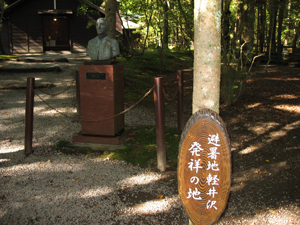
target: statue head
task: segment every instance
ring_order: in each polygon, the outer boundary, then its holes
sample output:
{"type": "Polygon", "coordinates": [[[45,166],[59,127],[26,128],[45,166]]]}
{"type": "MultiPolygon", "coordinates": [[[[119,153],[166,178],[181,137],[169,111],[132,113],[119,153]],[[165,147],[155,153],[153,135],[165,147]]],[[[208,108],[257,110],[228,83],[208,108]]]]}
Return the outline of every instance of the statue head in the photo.
{"type": "Polygon", "coordinates": [[[108,29],[108,21],[104,18],[98,18],[96,22],[96,28],[98,35],[102,35],[106,34],[106,33],[108,29]]]}

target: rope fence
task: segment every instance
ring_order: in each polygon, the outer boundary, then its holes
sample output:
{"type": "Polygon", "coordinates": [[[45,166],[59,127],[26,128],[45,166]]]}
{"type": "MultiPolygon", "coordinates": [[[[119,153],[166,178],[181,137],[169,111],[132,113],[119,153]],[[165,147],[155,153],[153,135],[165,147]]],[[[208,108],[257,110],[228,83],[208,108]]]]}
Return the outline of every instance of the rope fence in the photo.
{"type": "MultiPolygon", "coordinates": [[[[77,88],[77,81],[78,77],[71,81],[67,88],[61,92],[52,94],[44,91],[35,87],[35,78],[29,77],[27,79],[26,105],[25,126],[25,155],[29,155],[32,151],[33,122],[33,109],[34,95],[38,96],[40,100],[53,110],[59,114],[76,121],[91,122],[99,122],[109,120],[124,114],[132,109],[140,103],[154,90],[154,97],[155,107],[157,107],[157,102],[158,100],[160,105],[158,110],[163,111],[163,96],[169,101],[173,101],[178,95],[178,129],[183,130],[183,73],[179,70],[177,73],[177,79],[171,80],[165,84],[165,86],[172,82],[177,83],[178,89],[175,93],[172,98],[168,96],[165,89],[161,83],[157,78],[154,79],[155,85],[148,90],[138,101],[126,109],[119,113],[110,117],[98,120],[83,120],[78,117],[73,117],[66,114],[60,111],[46,101],[41,95],[41,93],[46,95],[53,96],[57,96],[64,93],[70,89],[76,80],[76,90],[77,88]],[[161,93],[159,99],[157,100],[157,93],[161,93]]],[[[164,115],[164,112],[155,113],[161,117],[164,115]]],[[[159,126],[162,127],[164,126],[164,119],[159,126]]]]}
{"type": "MultiPolygon", "coordinates": [[[[109,120],[119,116],[126,113],[127,112],[136,106],[142,101],[153,91],[154,87],[153,85],[152,89],[151,87],[148,92],[146,92],[144,96],[134,104],[128,108],[121,112],[115,115],[104,119],[98,120],[82,120],[81,118],[73,117],[70,116],[62,112],[61,112],[54,107],[52,106],[46,101],[32,88],[32,91],[48,106],[52,109],[56,111],[58,113],[64,116],[73,120],[79,121],[90,122],[99,122],[109,120]]],[[[37,89],[37,90],[41,91],[38,89],[37,89]]]]}
{"type": "Polygon", "coordinates": [[[71,88],[73,84],[76,80],[76,79],[77,78],[73,79],[70,85],[68,85],[68,87],[64,90],[61,92],[53,94],[54,93],[48,93],[38,88],[34,88],[40,91],[41,93],[51,96],[56,96],[60,95],[64,93],[71,88]]]}

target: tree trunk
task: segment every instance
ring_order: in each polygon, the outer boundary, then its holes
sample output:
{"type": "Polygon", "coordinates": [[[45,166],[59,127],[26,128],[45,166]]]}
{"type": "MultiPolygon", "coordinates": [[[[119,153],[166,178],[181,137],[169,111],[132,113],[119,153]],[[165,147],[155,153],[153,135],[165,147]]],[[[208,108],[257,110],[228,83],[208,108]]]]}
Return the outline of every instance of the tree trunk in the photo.
{"type": "Polygon", "coordinates": [[[163,47],[164,49],[168,49],[168,43],[169,31],[168,27],[169,29],[168,18],[168,7],[167,0],[162,0],[163,12],[163,40],[162,44],[163,42],[163,47]]]}
{"type": "Polygon", "coordinates": [[[280,57],[283,49],[282,48],[282,46],[281,41],[283,20],[284,16],[284,12],[286,5],[286,0],[280,0],[279,6],[280,4],[279,11],[278,20],[278,24],[277,41],[278,48],[277,52],[280,57]]]}
{"type": "Polygon", "coordinates": [[[287,24],[286,28],[287,30],[285,38],[285,44],[288,45],[290,44],[291,28],[291,7],[292,1],[290,0],[288,0],[288,5],[287,20],[287,24]]]}
{"type": "MultiPolygon", "coordinates": [[[[275,52],[276,46],[276,36],[275,38],[276,30],[277,19],[278,4],[278,0],[271,0],[269,6],[270,7],[269,10],[270,20],[269,25],[270,23],[269,32],[268,43],[271,43],[271,52],[275,52]]],[[[270,46],[268,46],[268,51],[270,50],[270,46]]]]}
{"type": "Polygon", "coordinates": [[[207,1],[195,0],[194,21],[195,30],[194,35],[195,40],[194,43],[194,75],[193,98],[193,114],[201,108],[208,108],[218,113],[219,113],[220,85],[221,63],[221,0],[215,0],[207,1]]]}
{"type": "MultiPolygon", "coordinates": [[[[255,16],[254,3],[256,3],[252,0],[246,0],[248,1],[244,1],[244,8],[246,8],[242,16],[242,22],[243,28],[242,37],[245,44],[243,50],[247,55],[247,57],[250,61],[252,59],[253,55],[251,52],[253,48],[254,36],[254,28],[255,16]]],[[[247,59],[246,61],[248,63],[249,63],[247,59]]]]}
{"type": "Polygon", "coordinates": [[[108,22],[109,26],[107,33],[110,37],[115,38],[116,32],[116,11],[117,9],[116,4],[116,0],[106,0],[105,5],[105,10],[106,18],[108,22]]]}
{"type": "Polygon", "coordinates": [[[295,27],[296,31],[292,44],[293,53],[295,53],[296,47],[297,47],[297,43],[300,33],[300,22],[299,22],[297,27],[296,28],[295,27]]]}
{"type": "Polygon", "coordinates": [[[224,6],[222,14],[222,22],[223,26],[222,33],[223,34],[222,37],[222,47],[223,47],[225,52],[227,53],[229,49],[230,43],[230,18],[231,14],[230,9],[230,5],[232,0],[224,0],[224,6]]]}
{"type": "Polygon", "coordinates": [[[4,5],[4,0],[0,0],[0,54],[7,54],[4,49],[3,46],[1,33],[2,33],[3,20],[2,17],[3,19],[4,5]]]}
{"type": "Polygon", "coordinates": [[[235,23],[233,39],[231,43],[231,48],[235,58],[238,57],[238,53],[236,53],[236,46],[240,46],[241,44],[241,31],[242,29],[241,16],[243,12],[243,1],[239,0],[237,0],[237,6],[236,19],[235,23]]]}
{"type": "Polygon", "coordinates": [[[264,52],[265,34],[266,15],[266,3],[264,0],[260,2],[259,1],[258,12],[258,39],[259,51],[260,53],[264,52]]]}
{"type": "Polygon", "coordinates": [[[149,20],[145,11],[145,15],[146,31],[146,35],[144,41],[143,47],[142,50],[142,56],[144,53],[146,48],[146,44],[148,39],[149,29],[150,29],[150,25],[152,18],[152,11],[150,16],[149,20]]]}

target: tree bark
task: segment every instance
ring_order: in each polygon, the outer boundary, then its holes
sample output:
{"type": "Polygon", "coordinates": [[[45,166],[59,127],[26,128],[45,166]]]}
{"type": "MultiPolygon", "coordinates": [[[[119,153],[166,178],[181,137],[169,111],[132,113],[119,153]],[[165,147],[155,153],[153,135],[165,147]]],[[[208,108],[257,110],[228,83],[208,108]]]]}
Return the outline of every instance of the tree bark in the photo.
{"type": "Polygon", "coordinates": [[[106,18],[108,22],[109,26],[107,33],[110,37],[115,38],[116,32],[116,11],[117,9],[116,4],[116,0],[106,0],[105,5],[105,10],[106,18]]]}
{"type": "Polygon", "coordinates": [[[279,5],[280,5],[279,9],[278,20],[278,24],[277,41],[277,42],[278,47],[277,52],[280,57],[283,49],[282,48],[281,40],[282,34],[283,21],[284,15],[284,11],[286,7],[286,0],[280,0],[279,5]]]}
{"type": "Polygon", "coordinates": [[[5,51],[3,46],[1,33],[2,31],[3,21],[2,17],[3,19],[4,7],[4,0],[0,0],[0,54],[2,54],[6,55],[7,53],[5,51]]]}
{"type": "Polygon", "coordinates": [[[298,22],[298,26],[294,29],[296,29],[296,31],[292,44],[293,53],[295,53],[296,48],[298,39],[299,39],[300,31],[300,22],[298,22]]]}
{"type": "Polygon", "coordinates": [[[220,85],[221,63],[221,0],[215,0],[207,1],[195,0],[194,19],[194,24],[195,28],[194,35],[195,40],[194,45],[194,76],[193,99],[193,114],[201,108],[208,108],[218,113],[219,113],[220,85]]]}
{"type": "Polygon", "coordinates": [[[230,18],[231,14],[230,9],[230,5],[232,0],[224,0],[224,6],[222,14],[222,21],[223,27],[222,32],[223,36],[222,34],[223,39],[222,40],[223,42],[222,46],[227,54],[230,44],[230,18]]]}
{"type": "Polygon", "coordinates": [[[266,2],[263,0],[259,2],[258,11],[258,39],[259,51],[261,54],[264,50],[263,46],[265,41],[265,33],[266,15],[266,2]]]}
{"type": "Polygon", "coordinates": [[[163,12],[163,47],[164,49],[168,49],[168,42],[169,32],[169,28],[168,19],[169,21],[168,10],[169,10],[168,7],[167,0],[162,0],[163,12]]]}
{"type": "Polygon", "coordinates": [[[244,1],[244,8],[246,8],[242,16],[242,21],[243,29],[242,36],[244,43],[247,43],[244,46],[243,52],[247,53],[248,57],[247,56],[246,62],[249,63],[247,59],[251,60],[253,56],[253,55],[251,52],[253,48],[254,36],[254,26],[255,18],[254,3],[256,3],[252,0],[246,0],[248,1],[244,1]]]}
{"type": "Polygon", "coordinates": [[[269,10],[270,20],[269,24],[270,24],[269,30],[268,43],[271,43],[271,50],[269,45],[268,47],[268,51],[275,52],[276,46],[276,36],[275,38],[276,30],[277,19],[278,4],[278,0],[271,0],[269,6],[269,10]],[[269,39],[272,38],[271,40],[269,39]]]}

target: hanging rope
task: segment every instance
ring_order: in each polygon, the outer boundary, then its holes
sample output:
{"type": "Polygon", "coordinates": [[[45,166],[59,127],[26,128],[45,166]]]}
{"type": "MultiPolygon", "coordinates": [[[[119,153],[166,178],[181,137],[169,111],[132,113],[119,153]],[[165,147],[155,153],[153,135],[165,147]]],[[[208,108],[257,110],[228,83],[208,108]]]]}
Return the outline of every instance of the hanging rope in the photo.
{"type": "Polygon", "coordinates": [[[116,115],[103,119],[99,120],[83,120],[79,118],[73,117],[70,116],[62,112],[61,112],[54,107],[52,106],[47,102],[33,89],[32,91],[48,106],[52,109],[56,111],[58,113],[64,116],[73,120],[79,121],[90,122],[97,122],[109,120],[119,116],[126,113],[127,112],[133,108],[137,105],[143,100],[154,90],[154,85],[152,88],[151,87],[147,93],[138,101],[134,104],[128,108],[121,112],[116,115]]]}
{"type": "Polygon", "coordinates": [[[73,84],[76,80],[76,79],[77,78],[73,79],[70,85],[63,91],[59,93],[53,93],[55,94],[48,93],[40,89],[36,88],[38,90],[42,93],[48,95],[53,96],[57,96],[64,93],[71,88],[73,84]]]}

